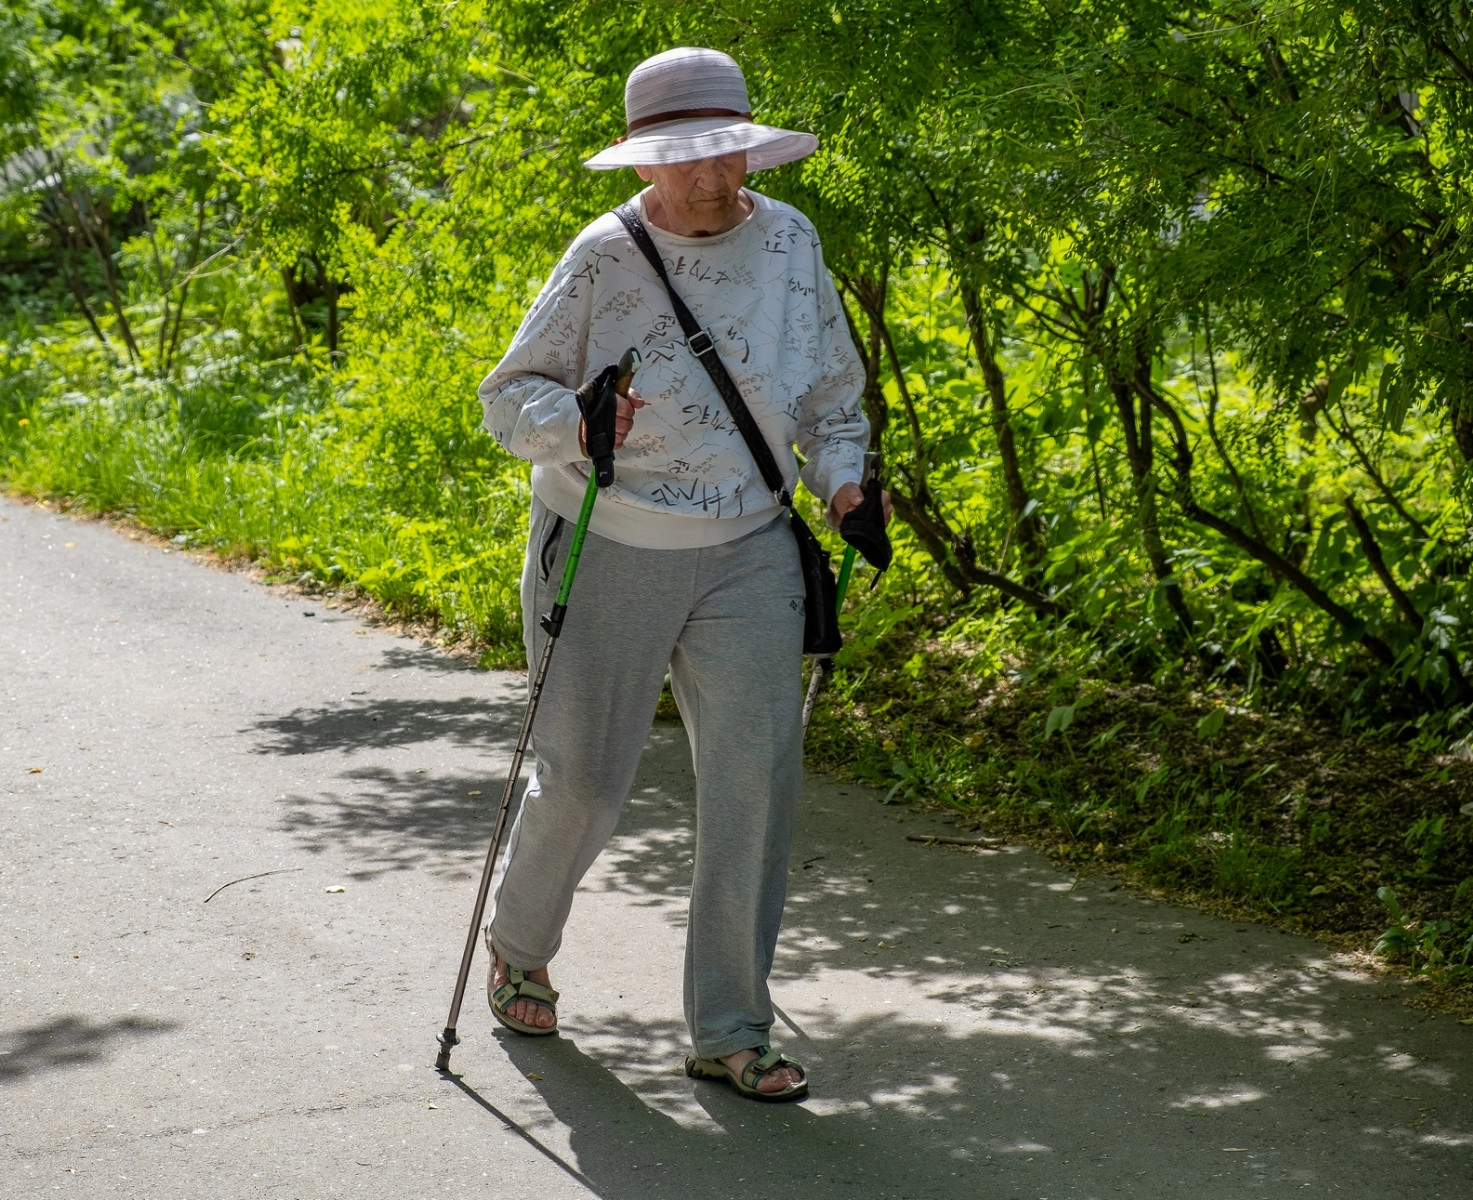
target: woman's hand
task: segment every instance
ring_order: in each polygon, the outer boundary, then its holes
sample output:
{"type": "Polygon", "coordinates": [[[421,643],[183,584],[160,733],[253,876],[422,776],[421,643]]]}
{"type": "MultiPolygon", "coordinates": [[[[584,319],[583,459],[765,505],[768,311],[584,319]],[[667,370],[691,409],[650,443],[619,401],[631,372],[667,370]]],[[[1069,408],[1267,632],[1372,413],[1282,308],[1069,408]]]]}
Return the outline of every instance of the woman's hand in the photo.
{"type": "Polygon", "coordinates": [[[644,406],[644,402],[636,390],[630,387],[626,396],[617,396],[615,424],[615,449],[622,447],[632,427],[635,410],[644,406]]]}
{"type": "MultiPolygon", "coordinates": [[[[615,434],[614,449],[622,447],[633,425],[635,410],[644,406],[644,402],[635,388],[630,387],[627,396],[616,396],[615,434]]],[[[580,417],[579,436],[580,447],[587,456],[586,437],[586,426],[580,417]]]]}
{"type": "MultiPolygon", "coordinates": [[[[851,511],[860,506],[864,499],[864,492],[857,484],[850,482],[841,486],[832,499],[829,511],[829,523],[833,528],[837,528],[840,520],[851,511]]],[[[885,523],[888,524],[892,515],[892,505],[889,492],[881,490],[882,504],[885,523]]]]}

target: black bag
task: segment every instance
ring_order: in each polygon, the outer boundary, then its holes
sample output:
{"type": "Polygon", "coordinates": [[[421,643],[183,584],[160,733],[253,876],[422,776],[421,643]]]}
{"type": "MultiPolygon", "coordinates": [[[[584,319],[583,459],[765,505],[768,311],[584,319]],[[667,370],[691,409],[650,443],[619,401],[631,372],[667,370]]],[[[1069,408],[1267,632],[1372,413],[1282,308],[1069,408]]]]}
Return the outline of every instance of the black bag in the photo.
{"type": "Polygon", "coordinates": [[[863,486],[863,502],[841,519],[839,529],[841,537],[861,555],[877,572],[876,579],[890,566],[893,559],[893,549],[886,530],[881,486],[878,479],[871,477],[863,486]]]}
{"type": "Polygon", "coordinates": [[[765,483],[783,508],[787,508],[797,547],[805,588],[805,625],[803,651],[806,656],[830,657],[843,645],[837,614],[837,585],[830,562],[830,556],[795,509],[772,452],[715,349],[708,332],[702,328],[672,286],[662,260],[640,218],[627,203],[614,211],[665,287],[688,347],[705,368],[752,454],[765,483]]]}

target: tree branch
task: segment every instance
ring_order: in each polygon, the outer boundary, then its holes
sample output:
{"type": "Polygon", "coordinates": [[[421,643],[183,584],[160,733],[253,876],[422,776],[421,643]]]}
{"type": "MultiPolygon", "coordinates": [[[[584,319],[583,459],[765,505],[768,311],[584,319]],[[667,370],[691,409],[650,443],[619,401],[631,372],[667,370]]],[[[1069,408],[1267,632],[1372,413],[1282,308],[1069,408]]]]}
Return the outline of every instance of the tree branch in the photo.
{"type": "MultiPolygon", "coordinates": [[[[1221,438],[1216,423],[1216,415],[1220,398],[1220,392],[1215,360],[1215,351],[1211,334],[1210,318],[1204,310],[1204,329],[1211,381],[1211,391],[1207,412],[1207,424],[1209,435],[1233,482],[1245,515],[1255,536],[1263,540],[1263,533],[1237,467],[1221,438]]],[[[1193,360],[1195,370],[1195,344],[1193,360]]]]}
{"type": "Polygon", "coordinates": [[[1191,481],[1192,456],[1187,435],[1179,414],[1164,399],[1153,393],[1152,402],[1172,426],[1175,449],[1174,467],[1177,477],[1176,502],[1189,518],[1215,531],[1257,560],[1279,573],[1332,618],[1384,665],[1389,666],[1395,662],[1395,654],[1382,639],[1364,629],[1364,624],[1349,610],[1335,601],[1296,565],[1264,543],[1221,517],[1201,507],[1193,495],[1191,481]]]}
{"type": "Polygon", "coordinates": [[[1406,509],[1375,466],[1358,438],[1354,434],[1350,416],[1341,398],[1337,401],[1345,422],[1344,430],[1337,426],[1329,413],[1328,406],[1322,410],[1327,423],[1333,432],[1352,447],[1367,476],[1397,513],[1417,535],[1429,542],[1436,541],[1430,531],[1406,509]]]}
{"type": "MultiPolygon", "coordinates": [[[[1405,621],[1422,638],[1426,623],[1407,593],[1401,587],[1386,563],[1382,552],[1367,521],[1357,508],[1352,498],[1346,497],[1343,503],[1349,522],[1354,530],[1371,567],[1384,586],[1405,621]]],[[[1463,672],[1457,656],[1451,649],[1439,647],[1439,653],[1448,665],[1450,681],[1462,704],[1473,702],[1473,689],[1463,672]]]]}

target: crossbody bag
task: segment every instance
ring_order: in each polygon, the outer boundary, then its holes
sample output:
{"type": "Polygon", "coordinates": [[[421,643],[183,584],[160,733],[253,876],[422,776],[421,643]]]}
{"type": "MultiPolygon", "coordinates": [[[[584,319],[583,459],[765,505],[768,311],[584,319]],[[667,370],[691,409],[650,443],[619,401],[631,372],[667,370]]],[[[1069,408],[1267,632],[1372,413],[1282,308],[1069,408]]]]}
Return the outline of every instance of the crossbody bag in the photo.
{"type": "Polygon", "coordinates": [[[709,332],[701,326],[672,285],[659,253],[633,206],[626,203],[613,210],[664,286],[689,348],[707,372],[755,460],[763,481],[781,506],[786,509],[797,546],[805,590],[805,623],[803,653],[809,656],[832,656],[843,644],[837,617],[837,587],[828,553],[793,507],[793,500],[771,450],[717,352],[709,332]]]}

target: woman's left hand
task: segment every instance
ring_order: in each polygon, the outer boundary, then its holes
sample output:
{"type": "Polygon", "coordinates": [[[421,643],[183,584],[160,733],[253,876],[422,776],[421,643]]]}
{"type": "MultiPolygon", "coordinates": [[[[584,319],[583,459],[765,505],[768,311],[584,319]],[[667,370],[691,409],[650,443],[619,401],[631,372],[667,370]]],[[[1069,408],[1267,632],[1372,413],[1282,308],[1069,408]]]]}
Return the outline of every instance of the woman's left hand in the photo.
{"type": "MultiPolygon", "coordinates": [[[[829,524],[835,528],[843,517],[862,503],[864,498],[863,490],[857,484],[850,482],[841,486],[832,499],[829,512],[829,524]]],[[[889,492],[882,489],[881,494],[884,519],[887,525],[892,517],[892,505],[889,492]]]]}

